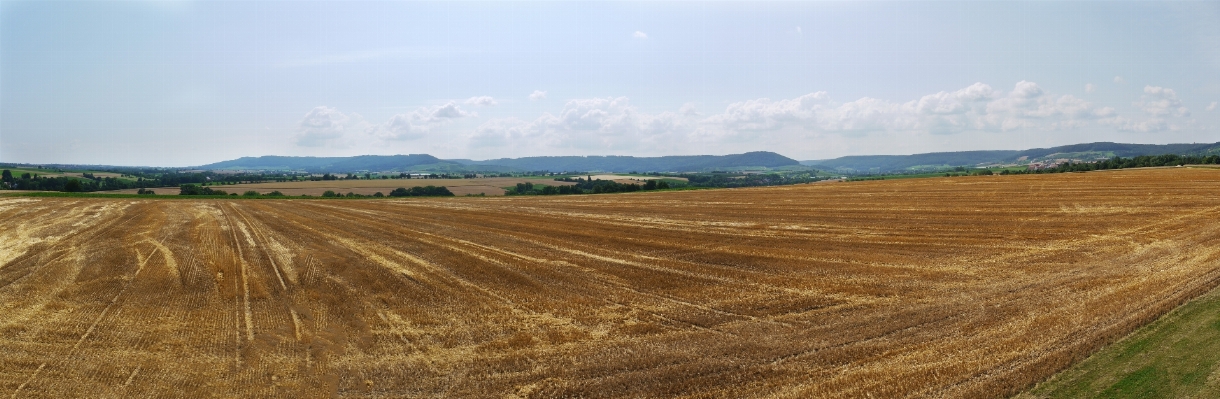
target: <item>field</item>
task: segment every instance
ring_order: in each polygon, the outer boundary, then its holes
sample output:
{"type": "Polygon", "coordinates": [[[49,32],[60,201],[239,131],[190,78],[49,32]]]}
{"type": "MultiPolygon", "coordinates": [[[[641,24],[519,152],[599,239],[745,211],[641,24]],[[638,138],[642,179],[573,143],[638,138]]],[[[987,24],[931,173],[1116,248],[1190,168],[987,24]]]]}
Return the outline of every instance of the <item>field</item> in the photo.
{"type": "Polygon", "coordinates": [[[1220,398],[1220,290],[1214,290],[1187,304],[1073,367],[1018,398],[1220,398]]]}
{"type": "MultiPolygon", "coordinates": [[[[570,185],[575,183],[562,182],[540,178],[480,178],[476,179],[381,179],[279,182],[209,186],[229,192],[240,194],[250,189],[264,194],[277,190],[289,196],[307,195],[318,196],[328,190],[343,194],[350,192],[366,195],[371,195],[377,192],[388,193],[396,188],[433,185],[446,187],[458,197],[470,194],[477,195],[500,196],[505,194],[503,187],[514,186],[518,183],[531,182],[535,184],[554,185],[570,185]]],[[[176,186],[171,188],[153,188],[157,194],[178,194],[176,186]]],[[[137,193],[137,189],[109,191],[104,193],[129,194],[137,193]]]]}
{"type": "MultiPolygon", "coordinates": [[[[595,180],[608,180],[623,184],[643,184],[649,180],[669,180],[685,182],[689,179],[681,177],[658,176],[636,175],[610,174],[589,175],[588,178],[595,180]]],[[[579,178],[585,176],[574,176],[574,178],[579,178]]]]}
{"type": "Polygon", "coordinates": [[[1005,397],[1045,379],[1220,284],[1220,170],[1177,168],[1064,174],[913,179],[755,188],[552,197],[420,198],[397,200],[197,200],[0,197],[0,394],[34,398],[158,396],[293,397],[453,396],[460,397],[1005,397]]]}
{"type": "Polygon", "coordinates": [[[36,175],[49,178],[58,177],[75,177],[82,178],[84,173],[91,173],[95,176],[101,178],[109,177],[120,178],[127,180],[136,180],[133,178],[123,178],[121,174],[109,172],[91,171],[67,171],[61,172],[50,169],[34,169],[18,168],[0,167],[0,169],[8,169],[15,177],[19,177],[22,173],[28,173],[32,175],[36,175]]]}

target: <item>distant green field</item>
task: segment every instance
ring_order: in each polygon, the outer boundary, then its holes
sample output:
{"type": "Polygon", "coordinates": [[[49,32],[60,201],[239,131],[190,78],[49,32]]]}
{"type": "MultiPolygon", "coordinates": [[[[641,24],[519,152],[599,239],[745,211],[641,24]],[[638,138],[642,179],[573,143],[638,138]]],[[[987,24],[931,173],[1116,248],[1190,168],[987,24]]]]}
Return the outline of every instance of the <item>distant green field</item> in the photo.
{"type": "Polygon", "coordinates": [[[1127,337],[1095,354],[1081,363],[1043,383],[1017,398],[1220,398],[1220,289],[1216,289],[1184,305],[1127,337]]]}
{"type": "Polygon", "coordinates": [[[1072,152],[1056,153],[1031,159],[1028,161],[1045,161],[1059,159],[1071,159],[1090,160],[1102,158],[1107,159],[1115,157],[1116,153],[1112,151],[1088,151],[1084,152],[1072,152]]]}
{"type": "Polygon", "coordinates": [[[57,171],[45,169],[37,169],[15,168],[6,168],[0,167],[0,170],[8,170],[15,176],[19,176],[23,173],[37,174],[41,176],[57,176],[63,174],[57,171]]]}
{"type": "Polygon", "coordinates": [[[24,173],[28,173],[32,175],[37,175],[41,177],[64,177],[64,176],[81,178],[80,174],[87,173],[91,173],[101,177],[113,177],[121,180],[132,181],[136,181],[136,178],[128,177],[122,177],[117,173],[92,170],[87,170],[67,169],[63,170],[53,169],[42,169],[14,168],[0,167],[0,170],[9,170],[14,176],[19,178],[24,173]]]}

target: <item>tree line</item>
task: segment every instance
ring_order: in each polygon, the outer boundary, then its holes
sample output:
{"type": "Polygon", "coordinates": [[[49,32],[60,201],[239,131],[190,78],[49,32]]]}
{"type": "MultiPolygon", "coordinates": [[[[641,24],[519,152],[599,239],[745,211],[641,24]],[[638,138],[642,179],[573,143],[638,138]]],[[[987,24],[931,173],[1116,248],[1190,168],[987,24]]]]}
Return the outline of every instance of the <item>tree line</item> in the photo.
{"type": "MultiPolygon", "coordinates": [[[[447,187],[427,185],[408,188],[396,188],[389,193],[388,197],[442,196],[455,196],[447,187]]],[[[185,184],[180,186],[179,195],[198,196],[237,196],[237,193],[229,193],[224,190],[193,184],[185,184]]],[[[380,192],[370,195],[356,194],[352,192],[341,194],[331,190],[327,190],[320,196],[327,198],[338,198],[343,197],[354,198],[375,197],[379,198],[388,196],[380,192]]],[[[282,197],[286,195],[277,190],[266,194],[261,194],[256,191],[251,190],[245,192],[240,196],[253,197],[265,196],[270,197],[282,197]]],[[[310,197],[310,195],[303,195],[299,197],[310,197]]]]}
{"type": "Polygon", "coordinates": [[[649,180],[643,184],[625,183],[620,183],[608,180],[576,179],[566,177],[553,179],[557,181],[576,182],[572,185],[536,185],[531,182],[519,183],[508,191],[508,195],[558,195],[581,194],[595,194],[625,192],[645,191],[672,188],[668,182],[653,180],[649,180]]]}
{"type": "Polygon", "coordinates": [[[1156,167],[1207,164],[1220,164],[1220,155],[1189,155],[1163,154],[1161,155],[1139,156],[1129,158],[1115,157],[1110,159],[1093,162],[1067,162],[1051,168],[1034,170],[1014,171],[1001,171],[1000,174],[1029,174],[1056,173],[1119,169],[1145,167],[1156,167]]]}
{"type": "Polygon", "coordinates": [[[829,179],[831,177],[817,176],[815,172],[796,172],[780,173],[776,172],[762,173],[744,173],[712,172],[711,173],[689,174],[681,174],[677,176],[687,178],[687,184],[693,187],[707,187],[726,188],[784,185],[808,183],[829,179]]]}

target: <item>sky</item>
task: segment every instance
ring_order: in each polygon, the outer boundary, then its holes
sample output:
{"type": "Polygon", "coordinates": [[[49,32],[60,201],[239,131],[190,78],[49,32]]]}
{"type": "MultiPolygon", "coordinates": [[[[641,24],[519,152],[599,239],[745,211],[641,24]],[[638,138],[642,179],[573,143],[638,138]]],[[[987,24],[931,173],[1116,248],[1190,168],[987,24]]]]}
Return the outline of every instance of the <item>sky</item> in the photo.
{"type": "Polygon", "coordinates": [[[859,155],[1032,148],[1100,141],[1155,144],[1220,141],[1220,2],[507,2],[149,1],[29,2],[0,0],[0,162],[170,166],[193,166],[249,155],[335,156],[424,153],[447,159],[567,155],[691,155],[773,151],[801,161],[859,155]]]}

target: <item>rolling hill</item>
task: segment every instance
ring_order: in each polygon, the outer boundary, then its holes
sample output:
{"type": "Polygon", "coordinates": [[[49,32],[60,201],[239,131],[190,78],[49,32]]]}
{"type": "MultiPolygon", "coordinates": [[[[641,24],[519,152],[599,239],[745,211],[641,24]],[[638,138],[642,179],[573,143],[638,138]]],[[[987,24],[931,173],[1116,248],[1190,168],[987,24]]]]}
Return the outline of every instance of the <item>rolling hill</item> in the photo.
{"type": "Polygon", "coordinates": [[[379,171],[404,170],[421,165],[451,163],[426,154],[412,154],[410,155],[393,155],[389,156],[369,155],[346,157],[309,157],[275,156],[246,157],[199,166],[199,169],[216,170],[301,170],[320,173],[330,172],[379,171]]]}
{"type": "Polygon", "coordinates": [[[453,160],[443,160],[427,154],[397,155],[388,156],[370,155],[347,157],[300,157],[278,156],[247,157],[200,166],[200,170],[301,170],[314,173],[333,172],[337,173],[361,171],[436,171],[451,172],[474,171],[545,171],[618,172],[639,171],[674,172],[757,167],[772,168],[790,166],[799,166],[799,162],[772,152],[750,152],[745,154],[647,157],[619,156],[573,156],[506,158],[478,161],[461,159],[453,160]]]}
{"type": "Polygon", "coordinates": [[[802,161],[803,165],[842,171],[883,172],[909,170],[934,169],[959,166],[973,166],[991,164],[1022,164],[1059,159],[1091,160],[1100,158],[1127,157],[1146,155],[1174,154],[1187,155],[1220,153],[1220,143],[1167,144],[1163,145],[1147,144],[1131,144],[1107,142],[1096,142],[1035,149],[1019,150],[943,152],[903,155],[848,156],[826,160],[802,161]]]}
{"type": "Polygon", "coordinates": [[[481,161],[457,160],[453,161],[475,166],[496,165],[534,171],[599,171],[612,172],[645,171],[668,172],[696,171],[721,168],[766,167],[770,168],[799,165],[799,162],[776,153],[760,151],[729,155],[717,156],[712,155],[645,157],[621,156],[569,156],[506,158],[481,161]]]}

